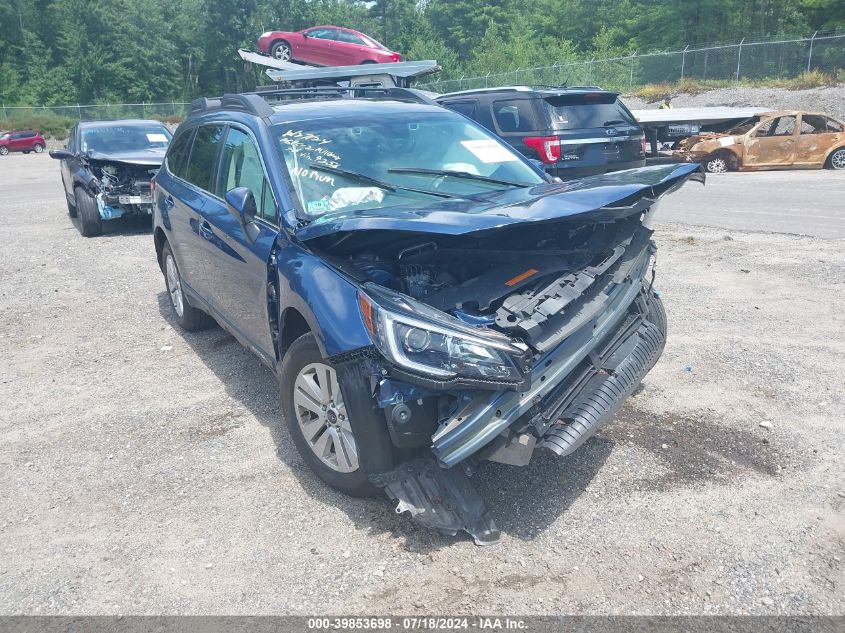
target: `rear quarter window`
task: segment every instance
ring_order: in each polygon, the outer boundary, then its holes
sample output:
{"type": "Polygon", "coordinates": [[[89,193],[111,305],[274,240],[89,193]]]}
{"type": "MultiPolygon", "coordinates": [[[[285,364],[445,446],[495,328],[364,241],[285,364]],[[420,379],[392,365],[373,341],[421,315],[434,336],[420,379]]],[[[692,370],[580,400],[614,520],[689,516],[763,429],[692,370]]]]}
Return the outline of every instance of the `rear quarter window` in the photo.
{"type": "Polygon", "coordinates": [[[497,126],[502,133],[523,132],[535,131],[545,126],[539,126],[532,99],[495,100],[492,105],[492,113],[497,126]]]}
{"type": "Polygon", "coordinates": [[[169,147],[166,156],[167,169],[175,176],[183,178],[186,164],[186,160],[191,148],[191,143],[196,127],[179,131],[169,147]]]}

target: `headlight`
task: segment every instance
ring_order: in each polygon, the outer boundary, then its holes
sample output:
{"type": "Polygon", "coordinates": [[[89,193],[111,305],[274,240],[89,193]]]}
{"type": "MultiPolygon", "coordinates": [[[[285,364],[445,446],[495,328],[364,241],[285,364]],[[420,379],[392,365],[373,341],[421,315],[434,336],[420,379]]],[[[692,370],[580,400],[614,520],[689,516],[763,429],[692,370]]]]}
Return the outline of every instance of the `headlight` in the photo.
{"type": "Polygon", "coordinates": [[[451,316],[402,295],[379,287],[368,285],[367,292],[359,292],[359,305],[363,319],[379,351],[389,360],[403,368],[441,380],[459,378],[503,382],[519,382],[524,379],[515,359],[524,353],[506,336],[493,331],[474,328],[451,316]]]}

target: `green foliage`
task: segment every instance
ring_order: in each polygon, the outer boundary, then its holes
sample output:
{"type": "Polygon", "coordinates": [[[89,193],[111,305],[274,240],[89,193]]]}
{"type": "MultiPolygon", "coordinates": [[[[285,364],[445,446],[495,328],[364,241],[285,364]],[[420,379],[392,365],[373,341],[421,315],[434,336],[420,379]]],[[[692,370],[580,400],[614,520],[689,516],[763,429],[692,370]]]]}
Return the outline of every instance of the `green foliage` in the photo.
{"type": "Polygon", "coordinates": [[[76,119],[47,112],[43,114],[39,113],[15,115],[2,121],[2,125],[3,129],[15,130],[16,129],[30,129],[38,131],[46,138],[66,139],[72,126],[76,123],[76,119]]]}
{"type": "MultiPolygon", "coordinates": [[[[503,81],[551,84],[597,82],[609,87],[628,88],[633,77],[631,64],[607,62],[566,66],[568,62],[626,56],[636,50],[680,49],[683,45],[780,34],[810,33],[817,29],[845,28],[845,0],[565,0],[185,0],[0,0],[0,104],[19,105],[138,103],[187,101],[197,96],[247,90],[268,81],[261,70],[243,64],[235,52],[238,47],[254,48],[257,37],[266,30],[296,30],[319,24],[339,24],[365,31],[410,59],[437,59],[443,69],[442,79],[499,74],[503,81]],[[548,67],[530,74],[523,69],[538,66],[548,67]]],[[[834,54],[818,46],[818,59],[834,54]]]]}

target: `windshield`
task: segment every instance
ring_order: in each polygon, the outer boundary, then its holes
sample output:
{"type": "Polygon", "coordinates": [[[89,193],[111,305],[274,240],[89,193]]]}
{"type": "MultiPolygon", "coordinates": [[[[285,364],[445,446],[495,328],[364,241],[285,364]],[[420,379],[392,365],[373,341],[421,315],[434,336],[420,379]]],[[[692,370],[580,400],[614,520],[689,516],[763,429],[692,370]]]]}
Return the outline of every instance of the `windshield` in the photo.
{"type": "Polygon", "coordinates": [[[162,125],[150,125],[144,126],[134,125],[85,128],[81,136],[81,152],[92,151],[110,153],[140,151],[150,149],[162,149],[166,148],[171,138],[170,132],[162,125]]]}
{"type": "Polygon", "coordinates": [[[302,208],[312,218],[343,210],[367,208],[381,208],[435,201],[442,198],[461,197],[542,183],[543,179],[510,148],[467,119],[449,112],[386,114],[313,120],[278,126],[275,133],[302,208]]]}
{"type": "Polygon", "coordinates": [[[578,95],[563,95],[545,99],[550,105],[550,110],[553,128],[559,130],[569,130],[589,128],[598,128],[625,125],[634,126],[638,125],[631,113],[618,99],[615,93],[589,93],[578,95]]]}

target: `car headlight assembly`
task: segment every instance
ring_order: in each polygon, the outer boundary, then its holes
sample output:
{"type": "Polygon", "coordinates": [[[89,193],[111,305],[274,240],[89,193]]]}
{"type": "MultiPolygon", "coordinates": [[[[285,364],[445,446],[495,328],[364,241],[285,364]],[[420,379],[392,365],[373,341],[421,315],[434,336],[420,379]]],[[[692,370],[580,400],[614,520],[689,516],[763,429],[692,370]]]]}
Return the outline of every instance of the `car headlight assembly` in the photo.
{"type": "Polygon", "coordinates": [[[487,382],[521,383],[525,375],[520,371],[519,362],[524,351],[513,344],[510,338],[495,331],[480,330],[446,314],[398,293],[368,285],[365,292],[359,292],[359,305],[364,322],[377,348],[388,360],[400,367],[436,380],[466,379],[487,382]]]}

